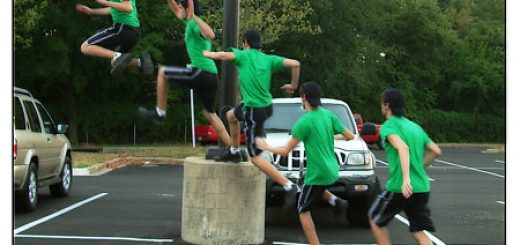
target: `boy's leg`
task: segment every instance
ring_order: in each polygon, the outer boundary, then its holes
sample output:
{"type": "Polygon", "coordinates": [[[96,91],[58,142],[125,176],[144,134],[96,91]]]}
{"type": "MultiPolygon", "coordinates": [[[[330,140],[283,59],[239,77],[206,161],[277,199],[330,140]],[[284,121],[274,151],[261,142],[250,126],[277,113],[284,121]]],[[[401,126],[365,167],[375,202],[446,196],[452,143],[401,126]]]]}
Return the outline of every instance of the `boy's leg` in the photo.
{"type": "Polygon", "coordinates": [[[231,144],[231,139],[221,119],[217,116],[215,112],[210,112],[205,109],[203,109],[203,114],[204,116],[217,132],[218,136],[222,141],[228,148],[231,144]]]}
{"type": "Polygon", "coordinates": [[[143,107],[139,107],[138,111],[143,118],[147,119],[151,119],[154,123],[158,124],[162,124],[164,122],[166,115],[167,99],[169,88],[169,83],[166,78],[164,72],[165,68],[162,65],[159,69],[157,76],[156,93],[156,108],[152,109],[147,109],[143,107]]]}
{"type": "Polygon", "coordinates": [[[226,113],[226,115],[227,119],[230,130],[231,143],[231,147],[235,148],[239,148],[240,146],[240,123],[234,113],[234,109],[230,110],[226,113]]]}
{"type": "Polygon", "coordinates": [[[416,240],[418,244],[423,245],[431,245],[433,244],[431,240],[426,234],[424,231],[420,231],[418,232],[412,232],[412,237],[416,240]]]}
{"type": "Polygon", "coordinates": [[[380,227],[376,224],[374,222],[371,218],[370,220],[370,226],[373,234],[378,244],[379,245],[390,245],[391,243],[388,231],[387,230],[385,227],[380,227]]]}
{"type": "Polygon", "coordinates": [[[322,198],[328,202],[333,208],[334,213],[338,214],[342,212],[340,211],[346,210],[347,206],[347,201],[334,195],[334,194],[327,190],[325,190],[322,195],[322,198]]]}
{"type": "Polygon", "coordinates": [[[87,40],[81,45],[81,52],[86,55],[104,58],[111,59],[113,58],[116,52],[113,51],[109,49],[105,48],[101,46],[88,44],[87,40]]]}
{"type": "Polygon", "coordinates": [[[310,211],[308,211],[299,214],[299,218],[302,226],[302,228],[310,244],[311,245],[320,245],[319,241],[315,228],[310,211]]]}

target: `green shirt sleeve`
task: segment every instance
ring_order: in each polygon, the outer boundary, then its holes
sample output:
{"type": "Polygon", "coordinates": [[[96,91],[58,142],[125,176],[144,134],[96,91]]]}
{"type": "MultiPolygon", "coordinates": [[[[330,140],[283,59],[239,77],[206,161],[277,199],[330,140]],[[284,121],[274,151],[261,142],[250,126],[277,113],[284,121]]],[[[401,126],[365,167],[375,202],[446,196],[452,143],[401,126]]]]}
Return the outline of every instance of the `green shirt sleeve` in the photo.
{"type": "Polygon", "coordinates": [[[305,126],[301,119],[300,121],[299,119],[293,127],[291,131],[292,136],[296,138],[300,141],[304,141],[307,134],[307,131],[305,126]]]}
{"type": "Polygon", "coordinates": [[[392,134],[394,134],[398,135],[398,132],[397,128],[392,125],[387,124],[383,124],[383,125],[380,129],[380,136],[383,141],[386,141],[388,136],[392,134]]]}
{"type": "Polygon", "coordinates": [[[231,48],[231,52],[235,55],[233,62],[235,65],[240,66],[242,63],[243,57],[245,52],[235,48],[231,48]]]}
{"type": "Polygon", "coordinates": [[[276,72],[282,70],[284,68],[283,63],[284,58],[280,56],[275,55],[271,55],[272,61],[272,70],[276,72]]]}

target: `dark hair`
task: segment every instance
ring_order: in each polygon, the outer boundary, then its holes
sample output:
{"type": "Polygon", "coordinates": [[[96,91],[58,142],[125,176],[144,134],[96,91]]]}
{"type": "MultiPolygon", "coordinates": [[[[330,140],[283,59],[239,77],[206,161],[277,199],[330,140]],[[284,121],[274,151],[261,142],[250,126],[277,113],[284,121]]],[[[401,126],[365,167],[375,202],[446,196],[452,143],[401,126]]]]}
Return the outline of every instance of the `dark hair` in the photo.
{"type": "MultiPolygon", "coordinates": [[[[204,13],[203,10],[202,10],[198,0],[193,0],[194,7],[194,11],[195,15],[200,16],[204,13]]],[[[187,9],[188,7],[188,0],[178,0],[178,1],[183,7],[187,9]]]]}
{"type": "Polygon", "coordinates": [[[301,85],[300,90],[300,95],[302,98],[305,94],[306,99],[312,107],[314,107],[322,105],[321,100],[321,89],[319,85],[315,82],[310,81],[312,82],[306,82],[301,85]]]}
{"type": "Polygon", "coordinates": [[[405,116],[404,98],[400,90],[393,88],[389,88],[391,89],[386,89],[381,95],[381,102],[386,103],[388,103],[393,115],[398,116],[400,117],[405,116]]]}
{"type": "Polygon", "coordinates": [[[247,30],[242,33],[242,37],[244,38],[251,48],[256,49],[261,49],[262,47],[261,35],[258,31],[251,29],[252,30],[247,30]]]}

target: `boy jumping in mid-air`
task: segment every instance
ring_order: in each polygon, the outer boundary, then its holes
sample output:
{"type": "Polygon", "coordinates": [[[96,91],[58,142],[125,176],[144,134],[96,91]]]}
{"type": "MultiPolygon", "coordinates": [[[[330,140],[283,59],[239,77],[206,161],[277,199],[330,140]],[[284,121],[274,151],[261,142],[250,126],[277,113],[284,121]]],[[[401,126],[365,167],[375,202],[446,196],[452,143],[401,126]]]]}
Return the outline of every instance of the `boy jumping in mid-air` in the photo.
{"type": "Polygon", "coordinates": [[[149,53],[145,51],[141,53],[140,58],[133,59],[130,53],[131,49],[135,46],[140,38],[140,25],[135,0],[96,0],[96,2],[105,7],[93,9],[87,6],[79,4],[76,5],[76,10],[89,15],[111,15],[113,22],[112,27],[100,30],[81,44],[81,52],[86,55],[111,59],[112,68],[111,75],[119,75],[125,70],[127,66],[139,67],[142,72],[145,76],[149,76],[153,74],[154,66],[149,53]]]}
{"type": "Polygon", "coordinates": [[[166,116],[167,98],[170,85],[178,85],[188,88],[192,88],[197,96],[201,100],[203,107],[203,115],[215,129],[219,137],[227,146],[231,145],[231,140],[221,120],[215,112],[216,100],[219,80],[217,74],[217,68],[214,61],[203,56],[203,51],[207,51],[211,50],[211,41],[216,37],[210,26],[199,17],[202,13],[197,0],[181,1],[180,5],[174,0],[167,0],[169,7],[178,19],[182,20],[185,24],[185,36],[186,48],[191,61],[192,68],[188,68],[171,66],[160,66],[157,76],[157,101],[156,108],[150,109],[140,107],[139,112],[143,118],[150,119],[157,123],[163,122],[166,116]]]}

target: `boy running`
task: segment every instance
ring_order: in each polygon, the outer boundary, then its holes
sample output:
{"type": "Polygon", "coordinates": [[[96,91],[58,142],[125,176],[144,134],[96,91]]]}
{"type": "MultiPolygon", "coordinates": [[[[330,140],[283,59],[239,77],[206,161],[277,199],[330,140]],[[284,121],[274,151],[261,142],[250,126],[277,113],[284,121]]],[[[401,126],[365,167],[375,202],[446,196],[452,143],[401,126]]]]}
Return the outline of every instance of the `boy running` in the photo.
{"type": "Polygon", "coordinates": [[[122,73],[127,66],[139,67],[142,73],[146,76],[152,75],[154,66],[149,53],[145,51],[141,53],[140,58],[136,59],[132,59],[130,52],[132,48],[136,45],[140,37],[140,24],[135,0],[96,0],[96,2],[105,7],[93,9],[84,5],[78,4],[75,6],[77,11],[90,15],[111,15],[113,22],[112,27],[100,30],[81,44],[81,52],[86,55],[111,59],[112,68],[111,75],[118,75],[122,73]]]}
{"type": "Polygon", "coordinates": [[[433,243],[423,231],[436,231],[430,216],[430,211],[428,204],[430,189],[429,179],[426,173],[425,168],[432,163],[434,159],[441,155],[441,149],[434,143],[420,126],[405,117],[404,102],[403,94],[397,89],[386,89],[381,96],[381,113],[387,118],[380,130],[380,136],[383,143],[389,164],[389,179],[386,185],[386,190],[382,191],[373,203],[369,211],[370,226],[378,244],[391,244],[389,233],[385,227],[398,212],[404,211],[410,223],[409,228],[413,238],[422,245],[433,243]]]}
{"type": "Polygon", "coordinates": [[[169,86],[178,85],[193,89],[197,97],[201,100],[203,107],[203,115],[216,130],[220,139],[228,146],[231,145],[231,139],[222,122],[215,112],[216,100],[219,81],[217,75],[217,68],[214,61],[203,56],[203,51],[207,51],[211,50],[211,41],[216,37],[210,26],[198,17],[202,12],[197,0],[181,1],[180,5],[174,0],[167,0],[169,7],[178,19],[182,20],[185,24],[185,36],[186,48],[191,61],[192,68],[188,68],[171,66],[160,66],[157,77],[157,103],[154,109],[139,108],[139,112],[143,118],[152,120],[157,123],[162,123],[166,116],[167,99],[169,86]]]}
{"type": "Polygon", "coordinates": [[[239,153],[240,135],[240,127],[239,120],[245,122],[245,126],[244,130],[248,155],[250,156],[253,164],[279,184],[283,186],[286,192],[285,207],[294,206],[295,198],[297,191],[296,185],[283,176],[276,168],[261,156],[262,150],[257,147],[255,141],[256,137],[265,137],[263,125],[265,120],[271,116],[273,111],[272,106],[272,96],[270,92],[270,85],[272,73],[286,68],[290,68],[292,73],[292,79],[291,84],[285,84],[280,88],[289,93],[293,93],[298,84],[300,65],[299,61],[278,56],[264,54],[260,49],[262,46],[260,34],[255,30],[249,30],[244,32],[242,36],[244,50],[232,49],[232,52],[211,52],[205,51],[204,56],[217,60],[232,60],[238,69],[240,90],[243,100],[241,104],[233,109],[227,112],[227,117],[230,129],[232,142],[231,147],[224,155],[216,159],[218,161],[227,161],[240,162],[242,159],[239,153]]]}
{"type": "Polygon", "coordinates": [[[259,146],[264,149],[283,156],[287,156],[300,141],[304,143],[305,147],[307,162],[307,166],[302,193],[300,195],[297,208],[301,224],[305,234],[311,245],[315,245],[320,244],[314,225],[311,214],[311,210],[322,198],[327,201],[338,211],[346,207],[346,201],[337,197],[328,191],[327,187],[335,183],[338,178],[338,165],[334,150],[334,135],[340,134],[350,141],[355,138],[354,134],[342,124],[335,114],[320,107],[321,103],[321,90],[318,84],[314,82],[303,83],[300,89],[300,94],[302,99],[302,103],[306,112],[295,124],[291,132],[292,136],[286,146],[282,148],[274,148],[267,145],[264,140],[258,140],[259,146]]]}

